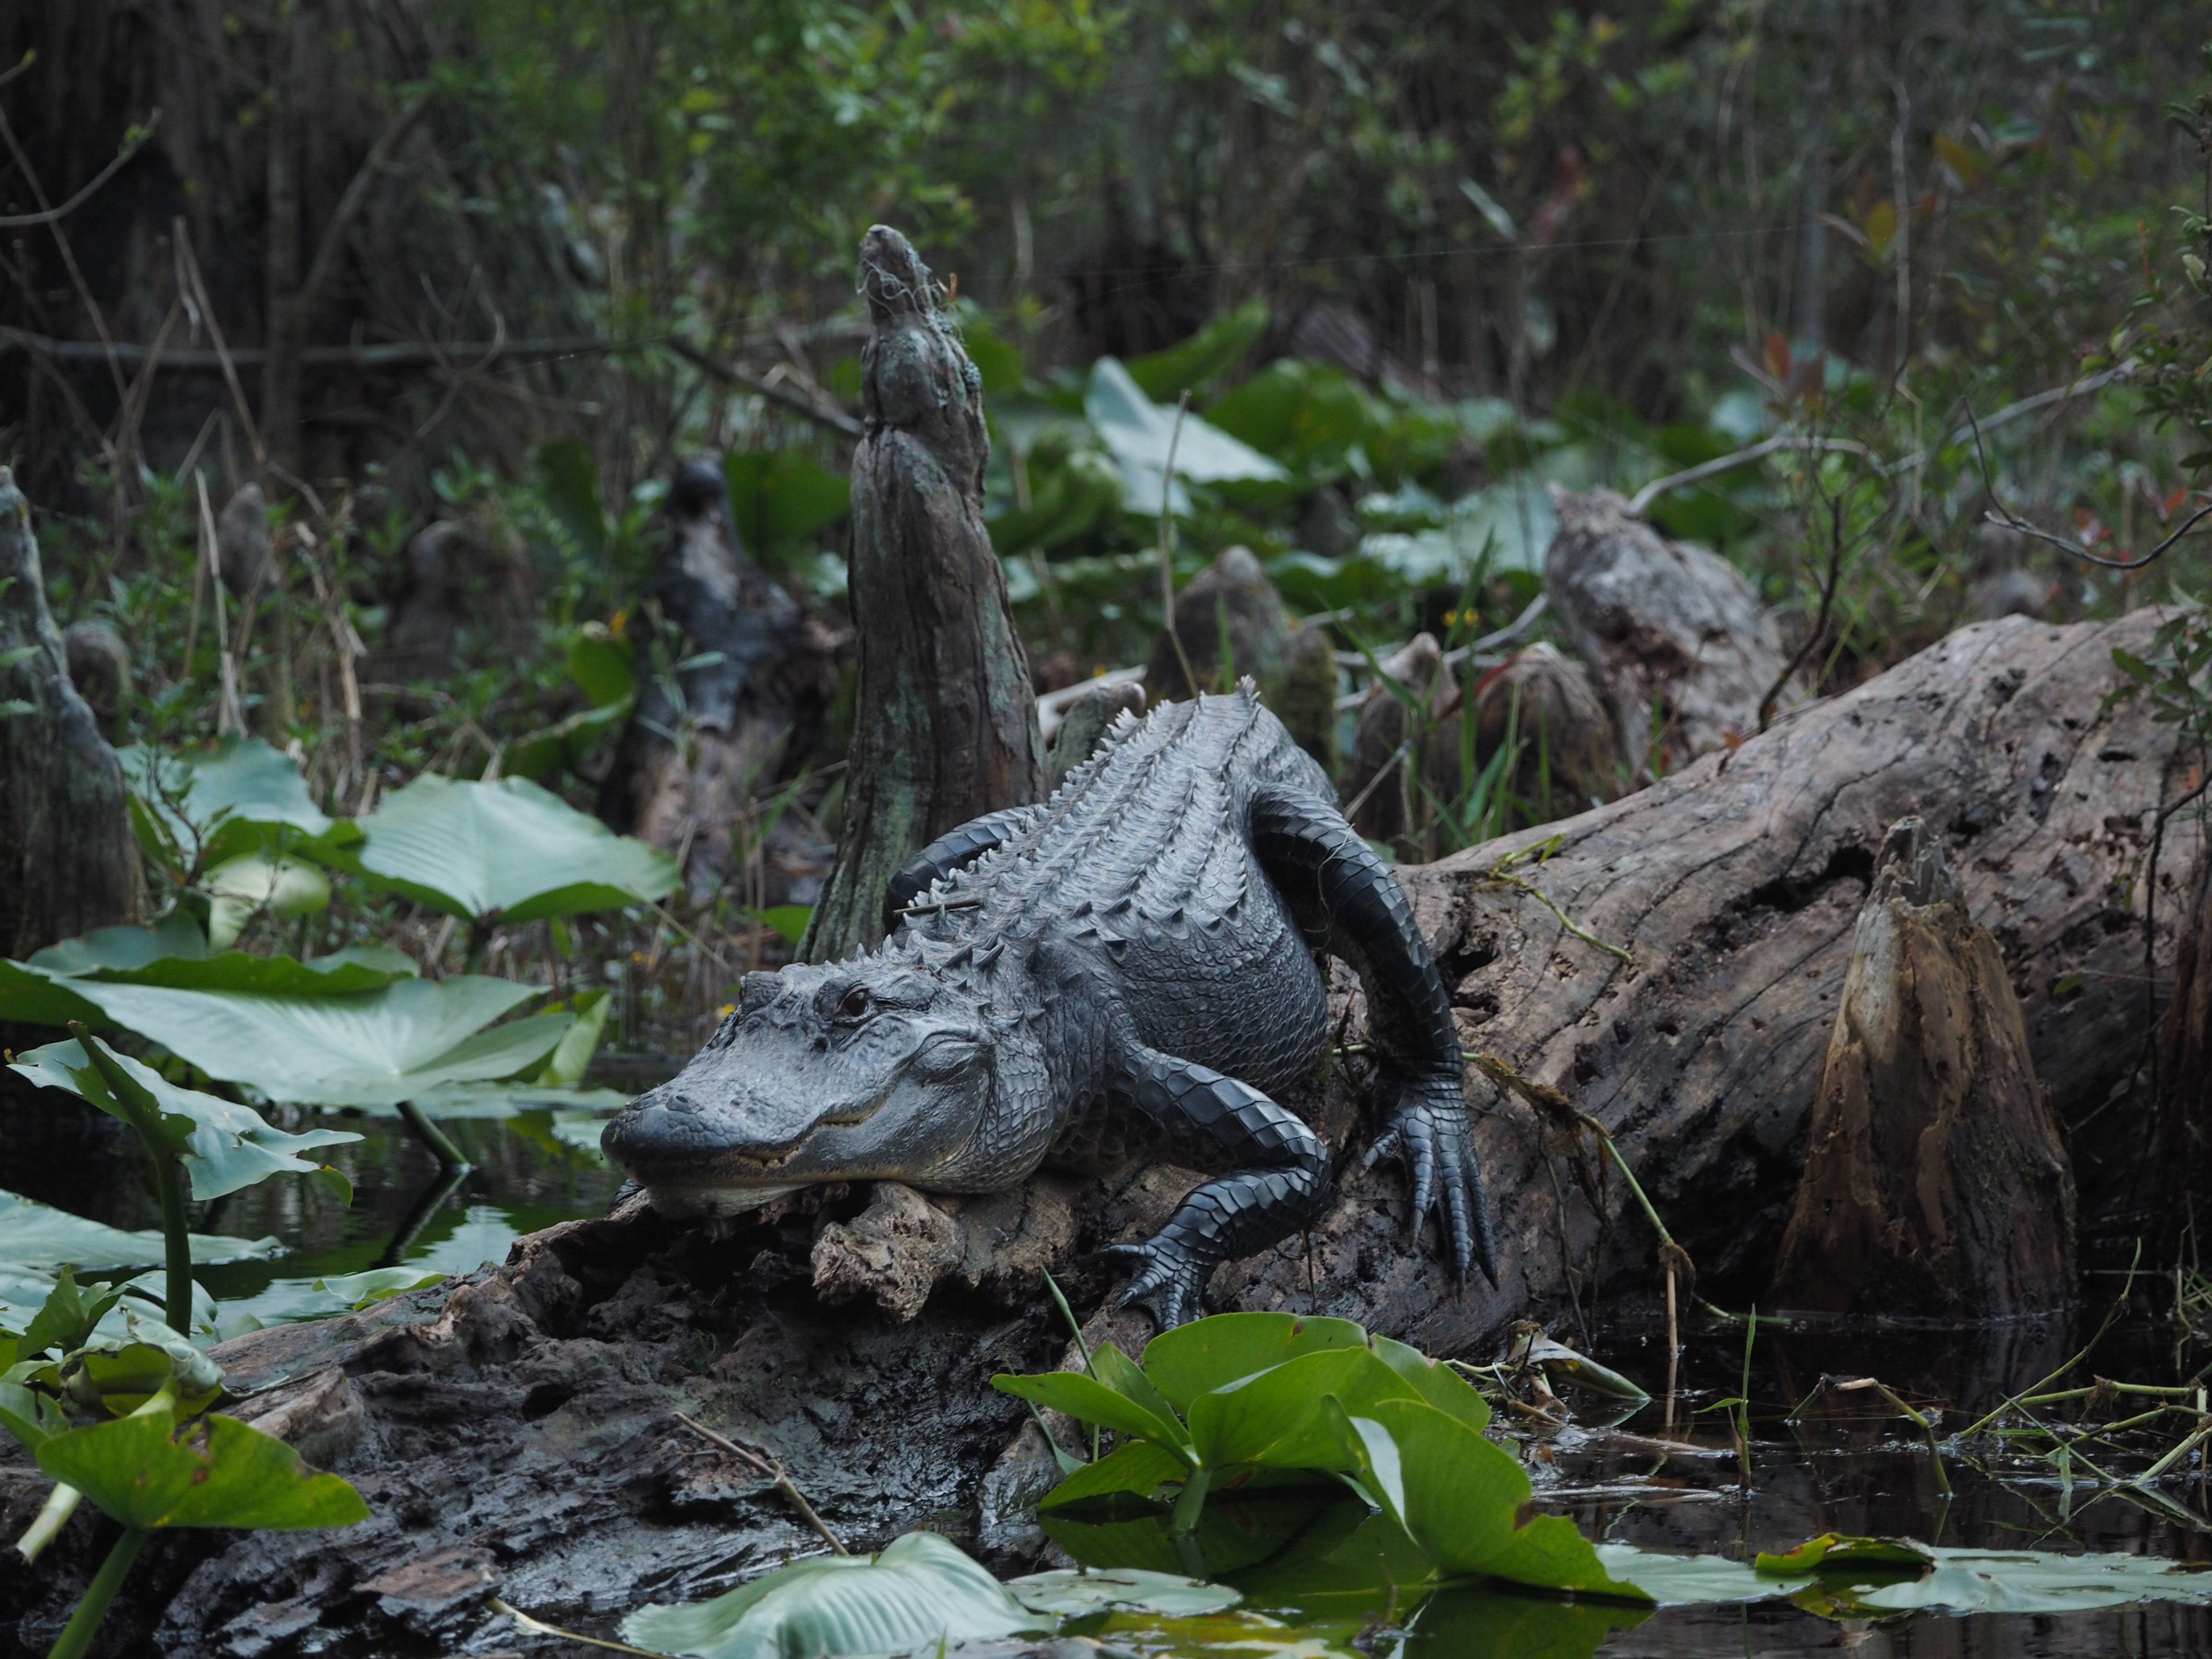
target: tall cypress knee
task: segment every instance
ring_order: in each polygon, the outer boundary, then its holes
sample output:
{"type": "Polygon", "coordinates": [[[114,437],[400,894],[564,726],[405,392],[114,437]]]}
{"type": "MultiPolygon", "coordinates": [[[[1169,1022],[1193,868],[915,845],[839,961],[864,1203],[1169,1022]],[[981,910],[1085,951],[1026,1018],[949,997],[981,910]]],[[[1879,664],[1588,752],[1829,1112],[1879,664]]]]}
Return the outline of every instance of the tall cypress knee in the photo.
{"type": "Polygon", "coordinates": [[[1013,624],[1003,574],[983,523],[983,471],[988,454],[980,377],[942,317],[929,271],[898,231],[876,225],[862,242],[862,284],[874,329],[862,357],[866,428],[854,458],[849,595],[858,635],[859,681],[846,806],[835,870],[816,910],[801,953],[811,961],[830,960],[881,938],[883,906],[890,877],[934,837],[985,812],[1036,800],[1045,793],[1044,753],[1026,657],[1013,624]]]}
{"type": "Polygon", "coordinates": [[[143,906],[143,887],[120,764],[100,732],[95,715],[70,680],[64,641],[46,605],[40,555],[27,502],[8,468],[0,466],[0,955],[15,957],[97,927],[134,920],[143,906]]]}

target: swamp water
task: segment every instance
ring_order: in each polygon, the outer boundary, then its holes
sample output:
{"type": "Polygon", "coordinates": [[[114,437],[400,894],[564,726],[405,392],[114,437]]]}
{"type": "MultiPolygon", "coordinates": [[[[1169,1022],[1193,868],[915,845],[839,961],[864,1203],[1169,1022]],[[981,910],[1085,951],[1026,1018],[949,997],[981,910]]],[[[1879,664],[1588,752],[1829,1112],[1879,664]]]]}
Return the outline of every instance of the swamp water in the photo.
{"type": "MultiPolygon", "coordinates": [[[[1616,1320],[1590,1334],[1558,1331],[1660,1397],[1617,1419],[1601,1399],[1563,1389],[1573,1419],[1562,1426],[1506,1408],[1499,1421],[1535,1486],[1535,1508],[1570,1517],[1592,1540],[1744,1561],[1825,1533],[1902,1537],[1952,1547],[2128,1554],[2178,1561],[2212,1561],[2212,1513],[2201,1451],[2185,1453],[2154,1486],[2116,1488],[2172,1451],[2198,1419],[2196,1401],[2101,1439],[2096,1434],[2162,1402],[2152,1396],[2106,1395],[2036,1408],[2050,1435],[1983,1434],[1944,1449],[1941,1478],[1925,1433],[1868,1389],[1825,1390],[1792,1417],[1824,1377],[1877,1377],[1949,1437],[2069,1358],[2088,1334],[2058,1321],[1977,1333],[1759,1327],[1745,1388],[1744,1325],[1713,1320],[1688,1328],[1670,1410],[1662,1328],[1616,1320]],[[1751,1396],[1748,1494],[1729,1399],[1751,1396]]],[[[2063,1612],[1998,1572],[1973,1589],[1987,1612],[1911,1611],[1871,1618],[1817,1585],[1790,1599],[1636,1610],[1568,1607],[1518,1595],[1455,1589],[1407,1607],[1315,1568],[1261,1565],[1228,1576],[1248,1593],[1241,1607],[1209,1619],[1113,1612],[1085,1623],[1094,1641],[1144,1654],[1578,1659],[1589,1655],[1743,1656],[1836,1652],[1869,1656],[2199,1656],[2212,1659],[2212,1607],[2169,1601],[2063,1612]]],[[[454,1181],[392,1120],[335,1115],[313,1121],[365,1137],[321,1154],[355,1183],[352,1206],[301,1180],[270,1182],[194,1211],[196,1231],[281,1241],[282,1255],[201,1269],[199,1279],[226,1306],[272,1322],[333,1310],[316,1281],[386,1267],[455,1274],[502,1260],[515,1237],[563,1219],[603,1213],[618,1182],[595,1150],[599,1118],[572,1110],[531,1109],[501,1117],[446,1119],[442,1125],[476,1167],[454,1181]]],[[[124,1126],[85,1110],[0,1121],[0,1162],[8,1188],[81,1216],[135,1230],[158,1224],[149,1185],[124,1126]]],[[[2203,1361],[2146,1321],[2116,1325],[2068,1381],[2170,1385],[2189,1381],[2203,1361]]],[[[1291,1530],[1354,1527],[1357,1515],[1329,1518],[1310,1510],[1291,1530]]],[[[2115,1294],[2117,1278],[2092,1281],[2094,1297],[2115,1294]]]]}

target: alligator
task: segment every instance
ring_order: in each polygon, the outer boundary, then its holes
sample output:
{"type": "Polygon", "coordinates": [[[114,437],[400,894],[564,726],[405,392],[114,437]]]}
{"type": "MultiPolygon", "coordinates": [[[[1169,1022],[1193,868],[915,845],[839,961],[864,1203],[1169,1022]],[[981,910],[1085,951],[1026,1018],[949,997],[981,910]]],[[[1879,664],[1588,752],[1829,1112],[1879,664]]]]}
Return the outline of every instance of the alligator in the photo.
{"type": "Polygon", "coordinates": [[[807,1184],[884,1178],[951,1194],[1006,1189],[1046,1164],[1093,1170],[1158,1157],[1222,1173],[1194,1189],[1153,1237],[1111,1246],[1133,1268],[1120,1299],[1148,1307],[1164,1329],[1194,1315],[1215,1267],[1273,1243],[1313,1219],[1329,1189],[1329,1153],[1317,1133],[1277,1098],[1313,1075],[1329,1039],[1323,955],[1346,961],[1364,986],[1384,1114],[1366,1163],[1398,1156],[1408,1168],[1415,1234],[1436,1212],[1460,1283],[1472,1261],[1497,1285],[1495,1245],[1465,1100],[1462,1057],[1446,989],[1398,881],[1338,811],[1328,780],[1244,680],[1233,692],[1163,703],[1141,720],[1126,710],[1048,801],[990,813],[939,837],[890,884],[884,943],[835,963],[746,974],[738,1005],[679,1076],[640,1097],[607,1127],[602,1145],[662,1213],[681,1218],[736,1214],[807,1184]]]}

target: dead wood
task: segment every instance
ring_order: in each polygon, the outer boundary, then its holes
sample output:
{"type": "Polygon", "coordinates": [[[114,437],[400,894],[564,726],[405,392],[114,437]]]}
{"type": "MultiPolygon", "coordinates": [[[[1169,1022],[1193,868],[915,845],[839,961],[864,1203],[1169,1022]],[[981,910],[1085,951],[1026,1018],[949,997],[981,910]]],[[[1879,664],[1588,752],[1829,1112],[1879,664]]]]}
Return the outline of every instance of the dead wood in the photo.
{"type": "MultiPolygon", "coordinates": [[[[1665,775],[1759,727],[1760,702],[1780,677],[1788,657],[1778,625],[1739,571],[1703,548],[1666,541],[1609,489],[1578,494],[1554,488],[1560,525],[1547,557],[1546,586],[1575,651],[1590,668],[1612,710],[1631,779],[1665,775]]],[[[1790,686],[1781,699],[1785,708],[1803,695],[1790,686]]]]}
{"type": "Polygon", "coordinates": [[[1079,697],[1063,713],[1048,744],[1048,787],[1056,789],[1067,773],[1088,759],[1109,726],[1124,711],[1140,716],[1147,705],[1143,684],[1125,682],[1100,686],[1079,697]]]}
{"type": "MultiPolygon", "coordinates": [[[[699,460],[681,467],[669,494],[670,532],[636,622],[638,700],[602,789],[599,810],[611,823],[686,860],[687,875],[703,884],[727,877],[749,857],[774,788],[818,748],[836,690],[836,635],[803,611],[747,557],[731,521],[725,475],[717,463],[699,460]]],[[[807,902],[814,896],[778,883],[746,896],[754,906],[807,902]]]]}
{"type": "Polygon", "coordinates": [[[2185,920],[2160,1024],[2157,1066],[2156,1155],[2144,1187],[2159,1223],[2154,1235],[2163,1258],[2179,1255],[2200,1265],[2207,1253],[2203,1230],[2197,1223],[2204,1195],[2212,1184],[2212,859],[2199,858],[2184,908],[2185,920]]]}
{"type": "MultiPolygon", "coordinates": [[[[1608,806],[1403,872],[1416,912],[1454,988],[1466,1047],[1493,1057],[1468,1084],[1501,1238],[1503,1289],[1455,1288],[1433,1251],[1406,1237],[1399,1173],[1341,1164],[1335,1201],[1310,1232],[1216,1275],[1215,1305],[1346,1314],[1438,1353],[1485,1357],[1510,1322],[1658,1297],[1655,1243],[1616,1176],[1571,1167],[1572,1152],[1497,1073],[1525,1079],[1602,1122],[1700,1268],[1699,1293],[1732,1306],[1761,1295],[1796,1194],[1814,1104],[1877,852],[1888,826],[1917,809],[2004,958],[2033,1063],[2074,1139],[2085,1241],[2136,1236],[2129,1184],[2154,1144],[2146,1109],[2105,1103],[2140,1051],[2146,817],[2181,792],[2172,733],[2135,703],[2104,708],[2113,646],[2145,652],[2157,618],[2146,613],[2108,625],[2049,626],[2015,617],[1966,629],[1895,670],[1608,806]]],[[[768,1480],[737,1469],[672,1419],[679,1410],[787,1468],[831,1528],[857,1550],[924,1522],[1009,1555],[1036,1547],[1021,1504],[1051,1477],[1049,1452],[988,1376],[1061,1364],[1067,1343],[1035,1273],[1050,1262],[1080,1310],[1097,1307],[1115,1280],[1085,1264],[1098,1244],[1150,1231],[1196,1176],[1157,1165],[1111,1179],[1048,1176],[1014,1193],[953,1202],[877,1189],[764,1211],[715,1239],[640,1207],[522,1240],[507,1267],[331,1322],[253,1333],[216,1351],[234,1383],[360,1485],[375,1518],[340,1534],[181,1534],[149,1547],[118,1613],[117,1638],[188,1659],[490,1647],[510,1638],[483,1610],[488,1595],[603,1635],[636,1602],[703,1598],[812,1540],[768,1480]]],[[[0,1577],[0,1615],[57,1627],[105,1540],[81,1514],[35,1574],[0,1577]]],[[[1336,1148],[1363,1141],[1362,1057],[1352,1054],[1297,1103],[1336,1148]]],[[[2176,817],[2160,869],[2158,960],[2167,963],[2200,834],[2176,817]]],[[[16,1452],[0,1456],[0,1531],[27,1522],[45,1486],[16,1452]]],[[[1999,1388],[2045,1367],[2025,1349],[1990,1374],[1999,1388]]],[[[1601,1355],[1656,1389],[1657,1358],[1601,1355]]],[[[1139,1316],[1094,1318],[1133,1348],[1139,1316]]],[[[1790,1363],[1816,1371],[1826,1363],[1809,1336],[1790,1363]]],[[[1351,1043],[1361,1037],[1357,994],[1344,978],[1351,1043]]]]}
{"type": "Polygon", "coordinates": [[[1851,957],[1811,1120],[1805,1169],[1765,1306],[1790,1310],[1973,1321],[2001,1320],[2063,1308],[2075,1299],[2074,1190],[2066,1150],[2030,1060],[2024,1019],[1993,937],[1972,921],[1939,842],[1917,817],[1893,825],[1877,855],[1873,887],[1855,927],[1851,957]]]}
{"type": "Polygon", "coordinates": [[[1549,822],[1618,793],[1620,780],[1620,744],[1613,723],[1586,668],[1547,641],[1523,647],[1476,683],[1476,758],[1484,763],[1511,738],[1522,745],[1507,786],[1523,815],[1515,821],[1549,822]]]}
{"type": "Polygon", "coordinates": [[[1192,693],[1183,670],[1186,660],[1206,691],[1226,690],[1244,675],[1256,679],[1267,706],[1280,718],[1296,742],[1334,775],[1336,770],[1335,667],[1327,635],[1293,617],[1257,559],[1249,550],[1240,545],[1227,548],[1176,598],[1174,639],[1164,627],[1157,635],[1144,682],[1152,702],[1187,700],[1192,693]]]}
{"type": "Polygon", "coordinates": [[[899,232],[877,225],[862,244],[863,287],[875,327],[862,359],[866,430],[854,456],[849,596],[858,635],[859,684],[846,803],[836,866],[811,922],[802,954],[811,960],[830,960],[881,938],[883,900],[891,876],[928,841],[986,812],[1041,799],[1045,785],[1044,753],[1027,659],[1012,621],[1002,569],[982,521],[982,477],[988,451],[979,376],[944,318],[932,274],[899,232]]]}
{"type": "Polygon", "coordinates": [[[1462,690],[1434,637],[1424,631],[1380,664],[1383,681],[1373,684],[1358,708],[1352,759],[1342,792],[1352,821],[1365,838],[1389,844],[1401,860],[1410,863],[1432,855],[1430,830],[1436,817],[1436,801],[1455,802],[1464,789],[1458,716],[1462,690]]]}
{"type": "Polygon", "coordinates": [[[138,852],[130,828],[121,765],[100,733],[95,714],[71,682],[66,646],[46,606],[40,553],[27,503],[8,468],[0,467],[0,954],[20,959],[55,941],[136,917],[143,903],[138,852]]]}

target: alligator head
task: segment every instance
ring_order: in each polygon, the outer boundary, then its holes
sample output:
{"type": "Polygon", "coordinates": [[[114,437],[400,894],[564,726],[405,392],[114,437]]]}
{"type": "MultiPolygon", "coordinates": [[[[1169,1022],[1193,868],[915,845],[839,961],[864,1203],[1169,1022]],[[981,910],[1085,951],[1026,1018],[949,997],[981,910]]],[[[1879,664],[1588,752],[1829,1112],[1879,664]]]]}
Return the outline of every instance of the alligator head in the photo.
{"type": "Polygon", "coordinates": [[[604,1151],[650,1192],[656,1209],[678,1216],[738,1213],[806,1183],[889,1178],[950,1191],[975,1184],[962,1172],[977,1161],[973,1146],[994,1099],[998,1068],[992,1021],[982,1000],[962,984],[921,971],[909,960],[866,956],[844,962],[746,975],[739,1006],[677,1078],[639,1097],[606,1127],[604,1151]]]}

